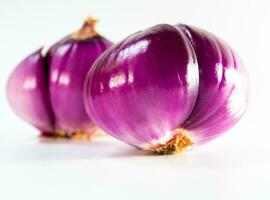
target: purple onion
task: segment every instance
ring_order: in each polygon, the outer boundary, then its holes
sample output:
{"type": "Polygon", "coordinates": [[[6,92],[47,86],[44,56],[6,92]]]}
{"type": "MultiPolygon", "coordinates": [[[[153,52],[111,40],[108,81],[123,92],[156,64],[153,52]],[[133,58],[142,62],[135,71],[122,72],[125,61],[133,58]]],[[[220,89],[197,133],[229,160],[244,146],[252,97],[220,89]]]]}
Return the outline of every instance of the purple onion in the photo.
{"type": "Polygon", "coordinates": [[[236,53],[223,41],[210,33],[194,27],[180,24],[174,26],[161,24],[133,34],[110,48],[96,60],[88,74],[85,82],[84,99],[87,112],[93,121],[106,132],[124,142],[137,147],[163,154],[167,154],[179,152],[190,146],[204,143],[211,140],[223,133],[237,122],[245,111],[248,99],[248,81],[245,69],[236,53]]]}
{"type": "Polygon", "coordinates": [[[95,20],[89,18],[84,24],[82,28],[77,32],[66,37],[55,44],[49,49],[45,56],[42,55],[42,49],[40,49],[23,60],[12,73],[8,81],[7,90],[8,99],[13,110],[22,118],[40,130],[45,136],[57,136],[72,137],[80,135],[88,136],[93,131],[94,125],[87,115],[84,105],[83,98],[83,84],[87,73],[92,64],[100,54],[101,54],[112,44],[108,40],[96,33],[94,29],[95,20]]]}

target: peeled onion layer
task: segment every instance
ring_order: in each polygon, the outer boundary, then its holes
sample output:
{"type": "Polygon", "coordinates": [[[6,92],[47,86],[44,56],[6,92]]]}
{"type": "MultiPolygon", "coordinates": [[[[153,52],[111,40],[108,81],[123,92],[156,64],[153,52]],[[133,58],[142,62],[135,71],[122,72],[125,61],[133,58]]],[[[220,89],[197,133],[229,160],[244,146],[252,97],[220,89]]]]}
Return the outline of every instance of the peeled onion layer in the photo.
{"type": "Polygon", "coordinates": [[[210,33],[198,28],[180,24],[173,26],[165,24],[161,24],[136,33],[114,45],[95,61],[87,76],[84,95],[87,112],[93,121],[106,132],[124,142],[143,149],[165,154],[180,152],[193,144],[195,145],[207,142],[220,135],[235,124],[243,114],[246,108],[248,97],[248,82],[245,69],[239,58],[225,42],[210,33]]]}
{"type": "Polygon", "coordinates": [[[99,55],[108,48],[112,44],[108,40],[94,32],[91,22],[86,21],[83,27],[80,31],[68,36],[61,40],[51,47],[45,55],[42,54],[42,49],[40,49],[26,58],[25,60],[20,63],[9,78],[7,90],[8,99],[15,112],[22,118],[40,130],[43,136],[79,139],[87,140],[93,132],[96,132],[96,127],[88,116],[85,109],[83,99],[83,84],[88,70],[99,55]]]}

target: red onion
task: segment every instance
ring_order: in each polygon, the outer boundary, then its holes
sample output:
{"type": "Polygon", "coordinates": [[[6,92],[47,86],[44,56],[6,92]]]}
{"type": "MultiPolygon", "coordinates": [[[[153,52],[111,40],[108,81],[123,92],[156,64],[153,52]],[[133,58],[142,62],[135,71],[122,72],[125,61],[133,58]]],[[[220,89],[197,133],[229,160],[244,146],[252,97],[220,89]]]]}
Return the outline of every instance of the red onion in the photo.
{"type": "Polygon", "coordinates": [[[211,140],[222,134],[236,123],[244,113],[248,99],[248,81],[246,71],[237,54],[223,41],[210,33],[195,27],[179,24],[174,26],[161,24],[136,33],[109,48],[104,54],[97,59],[88,73],[85,83],[84,98],[87,111],[91,119],[106,132],[124,142],[142,149],[156,152],[162,154],[167,154],[179,152],[192,145],[202,144],[211,140]]]}
{"type": "Polygon", "coordinates": [[[83,101],[83,85],[87,72],[92,64],[101,53],[111,46],[111,42],[101,36],[94,30],[95,21],[90,17],[79,31],[64,38],[52,46],[48,51],[44,57],[42,54],[42,48],[27,57],[20,63],[12,73],[8,81],[7,90],[7,94],[10,105],[19,116],[40,130],[45,136],[61,136],[68,137],[83,136],[88,138],[94,127],[86,112],[83,101]]]}

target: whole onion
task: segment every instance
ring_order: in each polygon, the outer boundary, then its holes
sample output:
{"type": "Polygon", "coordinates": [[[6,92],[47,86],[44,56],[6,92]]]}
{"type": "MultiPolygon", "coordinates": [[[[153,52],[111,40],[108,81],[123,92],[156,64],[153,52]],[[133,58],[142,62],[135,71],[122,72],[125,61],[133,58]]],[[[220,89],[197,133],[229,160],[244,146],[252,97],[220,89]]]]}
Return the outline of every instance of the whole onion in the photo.
{"type": "Polygon", "coordinates": [[[107,48],[111,46],[111,42],[100,35],[94,30],[95,20],[88,18],[80,30],[64,38],[52,46],[44,56],[42,53],[42,48],[25,58],[15,69],[9,78],[7,86],[7,94],[9,102],[14,111],[22,118],[37,128],[46,136],[81,137],[87,139],[94,129],[94,125],[87,115],[83,101],[83,84],[88,70],[99,55],[103,53],[107,48]]]}
{"type": "Polygon", "coordinates": [[[97,59],[88,73],[85,83],[84,98],[87,111],[91,119],[106,132],[124,142],[142,149],[156,152],[162,154],[167,154],[179,152],[192,145],[202,144],[211,140],[222,134],[236,123],[243,114],[246,108],[248,99],[248,81],[246,71],[240,59],[227,43],[210,33],[196,27],[180,24],[173,26],[165,24],[161,24],[136,33],[109,48],[104,54],[97,59]]]}

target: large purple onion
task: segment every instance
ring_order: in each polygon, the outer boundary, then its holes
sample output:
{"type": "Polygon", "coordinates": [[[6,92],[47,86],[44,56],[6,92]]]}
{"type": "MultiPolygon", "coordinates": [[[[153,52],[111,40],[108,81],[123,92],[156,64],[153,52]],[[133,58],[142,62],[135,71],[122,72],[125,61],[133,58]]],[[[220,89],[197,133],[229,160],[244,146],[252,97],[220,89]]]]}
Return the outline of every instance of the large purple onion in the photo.
{"type": "Polygon", "coordinates": [[[179,24],[175,26],[161,24],[136,33],[109,48],[105,53],[96,60],[86,78],[84,95],[87,112],[92,120],[107,133],[131,145],[144,149],[166,154],[179,152],[193,144],[200,144],[208,141],[216,137],[234,125],[243,114],[246,108],[248,97],[248,81],[245,69],[236,53],[223,41],[210,33],[195,27],[179,24]]]}
{"type": "Polygon", "coordinates": [[[38,128],[44,135],[51,136],[74,136],[82,133],[88,135],[93,129],[93,124],[86,112],[83,101],[83,84],[87,73],[92,64],[101,53],[111,46],[111,42],[96,33],[93,26],[95,22],[92,18],[89,18],[78,32],[68,36],[58,42],[49,49],[45,56],[42,55],[42,49],[40,49],[29,56],[20,63],[12,73],[8,81],[7,90],[8,99],[12,107],[17,114],[26,121],[38,128]]]}

